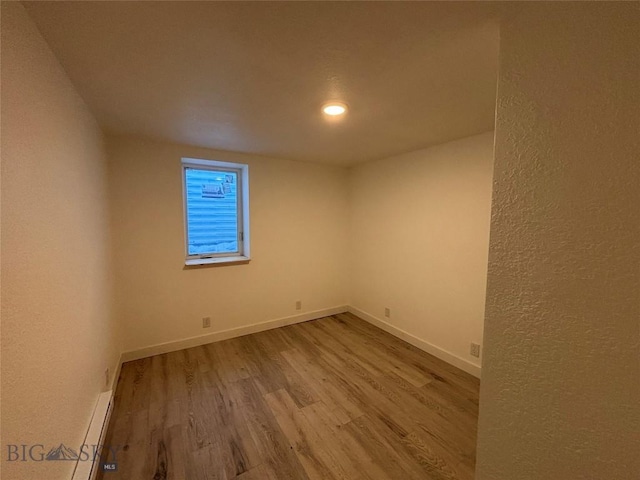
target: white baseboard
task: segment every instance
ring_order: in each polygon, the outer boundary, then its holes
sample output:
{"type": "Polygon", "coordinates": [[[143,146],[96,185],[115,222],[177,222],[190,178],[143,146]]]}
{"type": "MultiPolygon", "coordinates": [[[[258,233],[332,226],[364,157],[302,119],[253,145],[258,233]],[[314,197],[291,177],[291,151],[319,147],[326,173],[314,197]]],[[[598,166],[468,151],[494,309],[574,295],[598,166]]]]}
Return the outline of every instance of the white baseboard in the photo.
{"type": "Polygon", "coordinates": [[[415,336],[374,316],[355,307],[349,306],[347,311],[397,337],[426,352],[476,377],[481,378],[481,367],[474,364],[447,351],[415,336]]]}
{"type": "Polygon", "coordinates": [[[156,355],[180,350],[250,334],[325,317],[348,311],[368,322],[403,340],[424,351],[435,356],[448,363],[478,378],[481,378],[481,367],[413,335],[374,316],[353,306],[344,305],[331,308],[318,310],[288,317],[281,318],[203,335],[154,345],[140,349],[124,352],[121,356],[117,371],[114,376],[112,387],[115,391],[121,365],[125,362],[136,360],[156,355]]]}
{"type": "Polygon", "coordinates": [[[203,335],[154,345],[140,349],[125,352],[122,354],[120,364],[126,362],[166,353],[246,335],[276,328],[312,320],[348,311],[349,307],[345,305],[331,308],[308,312],[297,315],[282,318],[235,328],[203,335]]]}
{"type": "Polygon", "coordinates": [[[125,360],[124,359],[124,353],[121,353],[117,364],[113,375],[110,381],[110,385],[109,385],[108,389],[115,393],[122,366],[125,360]]]}
{"type": "Polygon", "coordinates": [[[109,423],[112,410],[113,396],[113,391],[109,390],[101,393],[99,397],[91,419],[89,427],[84,440],[83,445],[87,447],[86,453],[88,458],[84,458],[82,453],[77,461],[73,474],[72,480],[94,480],[97,476],[100,469],[101,461],[101,457],[91,459],[95,446],[104,445],[104,441],[109,423]]]}

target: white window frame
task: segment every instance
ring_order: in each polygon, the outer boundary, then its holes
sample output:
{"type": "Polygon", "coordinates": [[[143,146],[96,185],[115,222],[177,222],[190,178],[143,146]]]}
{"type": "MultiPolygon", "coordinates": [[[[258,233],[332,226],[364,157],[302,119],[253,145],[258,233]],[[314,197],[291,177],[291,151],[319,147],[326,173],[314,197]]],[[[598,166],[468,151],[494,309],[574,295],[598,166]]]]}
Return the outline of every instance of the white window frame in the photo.
{"type": "Polygon", "coordinates": [[[181,159],[182,175],[183,206],[185,250],[185,265],[190,266],[195,265],[218,264],[245,263],[250,260],[249,210],[249,166],[245,164],[190,158],[185,157],[181,159]],[[186,177],[185,171],[189,168],[220,171],[228,171],[237,173],[238,231],[238,252],[230,253],[216,253],[189,255],[188,219],[187,212],[186,177]]]}

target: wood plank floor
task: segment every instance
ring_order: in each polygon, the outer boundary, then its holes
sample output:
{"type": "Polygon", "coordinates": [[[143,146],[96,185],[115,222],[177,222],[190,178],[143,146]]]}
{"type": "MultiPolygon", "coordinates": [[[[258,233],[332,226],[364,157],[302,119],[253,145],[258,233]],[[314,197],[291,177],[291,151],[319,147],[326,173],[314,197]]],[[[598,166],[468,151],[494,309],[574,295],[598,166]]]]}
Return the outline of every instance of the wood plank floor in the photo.
{"type": "Polygon", "coordinates": [[[118,382],[113,413],[105,444],[121,448],[116,455],[118,470],[98,475],[106,480],[218,479],[231,480],[335,479],[472,479],[474,472],[479,380],[347,313],[330,317],[162,355],[124,364],[118,382]]]}

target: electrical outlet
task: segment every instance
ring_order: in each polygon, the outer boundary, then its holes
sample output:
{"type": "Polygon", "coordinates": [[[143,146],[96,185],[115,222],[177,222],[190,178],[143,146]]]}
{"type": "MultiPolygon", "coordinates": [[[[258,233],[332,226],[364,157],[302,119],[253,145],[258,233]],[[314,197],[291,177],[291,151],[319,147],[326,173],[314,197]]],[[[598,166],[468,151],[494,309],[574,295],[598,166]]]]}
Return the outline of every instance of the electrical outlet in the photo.
{"type": "Polygon", "coordinates": [[[470,354],[475,357],[480,357],[480,345],[475,343],[471,343],[470,350],[470,354]]]}
{"type": "Polygon", "coordinates": [[[390,318],[391,314],[390,313],[390,308],[385,308],[384,310],[384,314],[386,318],[390,318]]]}
{"type": "Polygon", "coordinates": [[[296,310],[301,310],[302,308],[302,302],[303,301],[300,300],[296,301],[295,306],[296,310]]]}
{"type": "Polygon", "coordinates": [[[109,368],[107,368],[104,373],[105,377],[105,388],[107,388],[109,387],[110,379],[110,372],[109,368]]]}
{"type": "Polygon", "coordinates": [[[202,328],[210,328],[211,326],[211,318],[209,317],[203,317],[202,320],[202,328]]]}

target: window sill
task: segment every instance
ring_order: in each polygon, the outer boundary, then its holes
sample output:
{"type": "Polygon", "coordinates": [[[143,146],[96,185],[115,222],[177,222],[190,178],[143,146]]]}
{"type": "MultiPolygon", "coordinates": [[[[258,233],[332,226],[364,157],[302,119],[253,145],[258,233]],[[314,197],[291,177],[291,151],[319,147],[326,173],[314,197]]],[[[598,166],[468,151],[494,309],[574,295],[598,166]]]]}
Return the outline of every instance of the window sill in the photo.
{"type": "Polygon", "coordinates": [[[250,257],[244,256],[231,256],[229,257],[223,257],[203,258],[189,259],[185,260],[185,265],[188,266],[213,265],[218,265],[241,264],[250,262],[250,257]]]}

